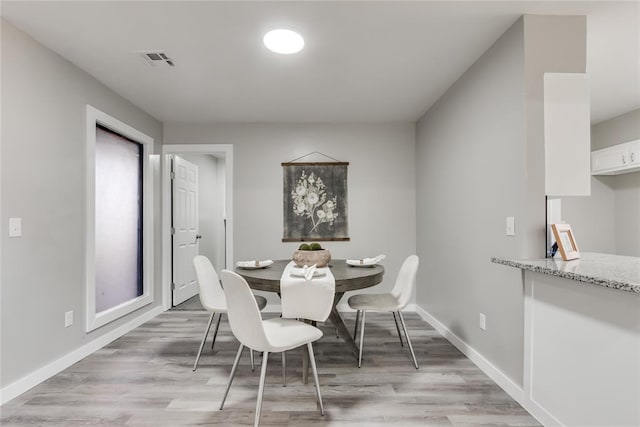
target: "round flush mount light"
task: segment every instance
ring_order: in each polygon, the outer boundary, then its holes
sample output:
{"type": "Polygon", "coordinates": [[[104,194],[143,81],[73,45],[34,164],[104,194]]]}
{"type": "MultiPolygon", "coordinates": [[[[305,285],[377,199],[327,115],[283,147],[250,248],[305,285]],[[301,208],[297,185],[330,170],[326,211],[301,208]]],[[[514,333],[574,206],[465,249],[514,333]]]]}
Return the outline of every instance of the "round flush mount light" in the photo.
{"type": "Polygon", "coordinates": [[[268,49],[276,53],[283,54],[291,54],[296,53],[303,49],[304,45],[304,40],[301,35],[294,31],[287,29],[275,29],[265,34],[263,38],[263,42],[268,49]]]}

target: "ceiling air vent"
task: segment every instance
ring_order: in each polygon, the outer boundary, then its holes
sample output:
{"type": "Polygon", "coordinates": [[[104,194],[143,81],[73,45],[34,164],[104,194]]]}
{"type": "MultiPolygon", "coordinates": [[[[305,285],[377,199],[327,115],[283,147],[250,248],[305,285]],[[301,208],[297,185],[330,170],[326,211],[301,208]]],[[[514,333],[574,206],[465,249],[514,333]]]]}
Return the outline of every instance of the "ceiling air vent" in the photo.
{"type": "Polygon", "coordinates": [[[148,52],[141,52],[141,54],[148,64],[155,67],[161,67],[166,68],[175,66],[173,62],[164,52],[156,51],[150,51],[148,52]]]}

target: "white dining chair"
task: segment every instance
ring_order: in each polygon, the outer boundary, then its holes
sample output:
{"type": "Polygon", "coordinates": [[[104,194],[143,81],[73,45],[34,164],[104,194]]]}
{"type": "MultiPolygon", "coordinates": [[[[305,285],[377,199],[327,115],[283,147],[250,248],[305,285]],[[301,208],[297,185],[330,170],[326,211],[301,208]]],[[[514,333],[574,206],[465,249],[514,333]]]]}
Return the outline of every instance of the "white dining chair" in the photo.
{"type": "Polygon", "coordinates": [[[358,367],[361,367],[363,350],[366,311],[383,312],[391,312],[393,315],[401,345],[403,346],[402,336],[396,315],[397,314],[400,320],[413,360],[416,369],[419,368],[401,311],[408,303],[416,283],[416,278],[419,261],[417,255],[410,255],[403,263],[397,276],[395,284],[391,292],[382,294],[359,294],[351,296],[348,300],[348,303],[351,308],[357,310],[354,332],[354,341],[357,336],[359,320],[360,320],[360,337],[358,367]]]}
{"type": "MultiPolygon", "coordinates": [[[[198,363],[213,321],[215,315],[219,314],[214,332],[211,349],[214,347],[221,320],[223,314],[227,312],[227,306],[225,296],[220,284],[219,277],[210,261],[206,256],[199,255],[194,257],[193,263],[199,288],[199,296],[202,306],[211,313],[208,324],[202,339],[193,368],[193,372],[197,369],[198,363]]],[[[267,302],[265,298],[261,296],[254,296],[260,311],[265,307],[267,302]]],[[[254,369],[253,353],[251,353],[251,368],[254,369]]]]}
{"type": "Polygon", "coordinates": [[[312,325],[291,319],[277,318],[262,320],[258,306],[245,279],[239,275],[229,270],[222,270],[221,277],[227,304],[227,313],[230,326],[233,333],[240,342],[240,344],[220,407],[222,410],[233,380],[244,347],[257,351],[263,352],[261,371],[254,425],[259,425],[268,359],[269,354],[273,352],[284,352],[306,344],[310,363],[313,373],[316,393],[320,408],[321,416],[324,412],[312,343],[322,337],[322,332],[312,325]]]}

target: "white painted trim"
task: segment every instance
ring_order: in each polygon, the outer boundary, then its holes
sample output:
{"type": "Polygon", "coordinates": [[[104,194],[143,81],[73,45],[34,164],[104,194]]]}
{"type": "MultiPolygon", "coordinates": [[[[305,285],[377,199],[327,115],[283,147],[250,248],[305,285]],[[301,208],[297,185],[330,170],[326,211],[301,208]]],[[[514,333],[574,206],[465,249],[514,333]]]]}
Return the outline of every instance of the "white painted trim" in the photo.
{"type": "Polygon", "coordinates": [[[523,366],[523,388],[525,395],[532,396],[532,352],[533,344],[532,340],[533,326],[533,284],[530,278],[524,274],[524,270],[521,271],[523,275],[524,289],[524,343],[523,366]]]}
{"type": "Polygon", "coordinates": [[[459,350],[487,375],[499,386],[540,422],[544,425],[563,425],[544,408],[535,402],[531,400],[529,395],[518,385],[512,381],[509,377],[496,367],[480,353],[448,329],[448,328],[420,306],[416,305],[416,313],[424,320],[434,327],[438,333],[446,339],[459,350]]]}
{"type": "Polygon", "coordinates": [[[154,140],[149,136],[137,130],[123,122],[87,104],[86,109],[86,160],[85,193],[86,197],[85,226],[86,234],[85,239],[85,261],[86,315],[85,330],[89,332],[126,315],[140,308],[153,302],[154,284],[153,276],[154,268],[154,245],[153,241],[154,231],[153,182],[152,169],[150,163],[150,156],[154,150],[154,140]],[[95,159],[96,127],[97,123],[143,145],[143,198],[143,221],[144,225],[143,240],[143,294],[138,297],[103,312],[96,313],[95,300],[95,226],[94,222],[95,212],[95,159]]]}
{"type": "Polygon", "coordinates": [[[472,347],[456,335],[429,313],[420,307],[418,307],[417,312],[419,316],[433,326],[439,333],[464,354],[475,364],[512,397],[517,400],[521,399],[523,395],[523,389],[515,383],[483,356],[472,347]]]}
{"type": "Polygon", "coordinates": [[[172,260],[171,255],[172,251],[171,242],[171,235],[169,231],[168,239],[165,235],[167,229],[170,231],[171,223],[171,194],[170,196],[171,186],[170,176],[171,170],[171,155],[166,153],[163,147],[163,153],[161,157],[162,164],[161,169],[162,193],[162,228],[161,232],[162,240],[162,303],[165,310],[169,310],[172,305],[172,293],[171,284],[172,268],[171,264],[172,260]]]}
{"type": "Polygon", "coordinates": [[[233,144],[169,144],[162,147],[162,260],[162,273],[163,305],[165,310],[171,308],[172,303],[171,292],[171,236],[170,232],[171,206],[170,164],[169,160],[171,155],[184,153],[195,154],[216,154],[223,155],[225,160],[225,218],[227,222],[226,257],[228,266],[234,266],[233,253],[234,246],[233,219],[233,144]]]}
{"type": "Polygon", "coordinates": [[[6,386],[0,390],[0,405],[4,404],[60,372],[136,328],[164,311],[163,307],[159,306],[82,346],[65,355],[6,386]]]}
{"type": "MultiPolygon", "coordinates": [[[[1,251],[2,245],[0,245],[0,304],[2,300],[2,289],[7,289],[2,286],[1,262],[2,258],[1,251]]],[[[3,394],[1,389],[0,391],[0,406],[4,403],[2,399],[3,394]]],[[[0,166],[2,163],[2,156],[1,141],[0,144],[0,166]]],[[[2,209],[2,202],[1,204],[2,197],[0,197],[0,213],[5,213],[2,209]]],[[[0,367],[4,366],[2,362],[2,354],[1,356],[2,351],[0,351],[0,367]]],[[[1,115],[2,106],[2,102],[0,102],[0,118],[5,116],[1,115]]],[[[12,212],[7,212],[8,215],[12,216],[15,214],[12,212]]],[[[0,345],[2,345],[1,342],[1,333],[0,336],[0,345]]],[[[0,23],[0,29],[3,24],[0,23]]],[[[0,68],[0,77],[1,75],[1,67],[0,68]]],[[[0,177],[2,175],[0,169],[0,177]]],[[[1,214],[0,217],[5,218],[1,214]]],[[[0,121],[1,123],[1,118],[0,121]]],[[[0,168],[1,170],[1,165],[0,168]]]]}

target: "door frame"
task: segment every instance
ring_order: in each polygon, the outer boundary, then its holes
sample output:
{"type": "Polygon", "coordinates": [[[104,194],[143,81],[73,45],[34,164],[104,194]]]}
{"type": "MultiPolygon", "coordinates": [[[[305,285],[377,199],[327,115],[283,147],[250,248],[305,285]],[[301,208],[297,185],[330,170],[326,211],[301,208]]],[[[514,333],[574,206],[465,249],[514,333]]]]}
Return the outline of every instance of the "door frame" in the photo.
{"type": "Polygon", "coordinates": [[[171,170],[170,155],[191,154],[205,154],[218,155],[225,158],[225,204],[226,234],[226,251],[227,266],[234,265],[233,254],[233,144],[173,144],[171,145],[163,145],[162,150],[162,261],[162,298],[164,309],[167,310],[171,308],[172,304],[171,278],[172,274],[171,219],[171,183],[170,174],[171,170]]]}

